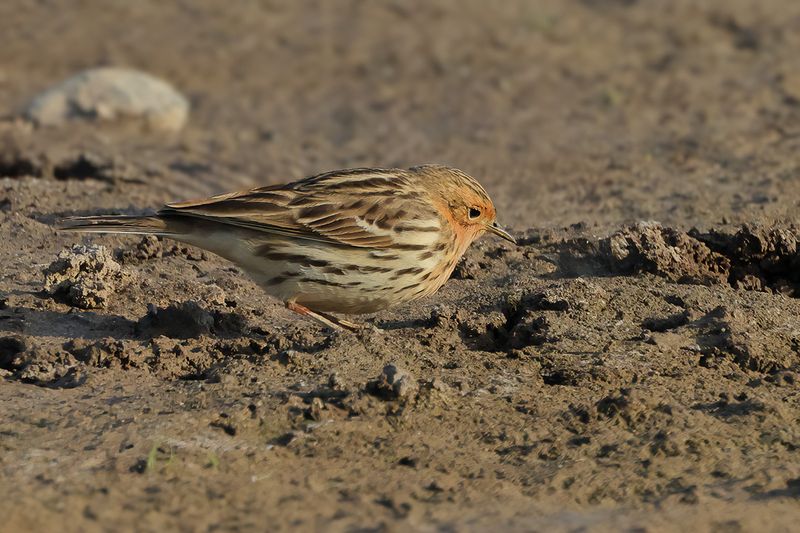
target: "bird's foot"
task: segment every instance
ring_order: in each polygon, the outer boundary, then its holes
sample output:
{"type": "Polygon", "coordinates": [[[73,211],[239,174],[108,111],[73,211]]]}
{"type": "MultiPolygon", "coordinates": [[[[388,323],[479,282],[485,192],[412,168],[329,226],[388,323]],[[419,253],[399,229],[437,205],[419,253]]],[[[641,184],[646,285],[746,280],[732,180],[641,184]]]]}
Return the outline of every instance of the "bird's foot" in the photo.
{"type": "Polygon", "coordinates": [[[293,301],[287,301],[286,304],[287,309],[299,314],[313,319],[325,326],[335,331],[347,330],[353,332],[361,330],[364,326],[345,320],[336,317],[327,313],[314,311],[304,306],[293,301]]]}

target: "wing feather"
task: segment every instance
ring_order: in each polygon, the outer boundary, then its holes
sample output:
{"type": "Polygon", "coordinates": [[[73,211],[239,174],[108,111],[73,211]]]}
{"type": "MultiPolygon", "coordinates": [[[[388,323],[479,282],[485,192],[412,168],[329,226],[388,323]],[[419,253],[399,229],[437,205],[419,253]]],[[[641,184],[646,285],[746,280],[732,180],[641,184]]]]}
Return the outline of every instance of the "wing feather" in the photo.
{"type": "MultiPolygon", "coordinates": [[[[202,200],[168,204],[158,214],[165,216],[187,216],[246,228],[257,231],[293,238],[356,247],[389,248],[396,242],[389,222],[394,218],[401,218],[408,213],[425,210],[426,203],[419,200],[420,189],[416,188],[407,171],[394,169],[354,169],[323,174],[285,185],[271,186],[220,195],[202,200]]],[[[439,216],[431,206],[425,216],[439,216]]]]}

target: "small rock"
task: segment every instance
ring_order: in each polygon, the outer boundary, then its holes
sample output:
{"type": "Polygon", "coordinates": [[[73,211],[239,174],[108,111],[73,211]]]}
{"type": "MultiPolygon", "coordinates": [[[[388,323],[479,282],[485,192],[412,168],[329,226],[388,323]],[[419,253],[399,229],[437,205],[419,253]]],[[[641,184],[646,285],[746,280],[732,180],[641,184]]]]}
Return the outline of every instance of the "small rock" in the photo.
{"type": "Polygon", "coordinates": [[[418,384],[411,374],[393,364],[389,364],[384,367],[380,376],[375,380],[368,384],[367,390],[373,394],[389,400],[408,400],[414,396],[418,390],[418,384]]]}
{"type": "Polygon", "coordinates": [[[45,279],[44,284],[45,288],[50,294],[62,297],[68,304],[85,309],[104,308],[119,286],[131,280],[131,275],[123,270],[105,247],[97,245],[76,245],[70,250],[64,250],[59,254],[57,259],[44,270],[45,279]]]}
{"type": "Polygon", "coordinates": [[[75,120],[92,121],[119,121],[123,119],[139,121],[149,129],[171,132],[180,131],[188,118],[189,102],[168,83],[145,73],[130,69],[109,67],[103,67],[83,71],[41,93],[31,102],[26,111],[27,117],[42,126],[59,126],[75,120]]]}

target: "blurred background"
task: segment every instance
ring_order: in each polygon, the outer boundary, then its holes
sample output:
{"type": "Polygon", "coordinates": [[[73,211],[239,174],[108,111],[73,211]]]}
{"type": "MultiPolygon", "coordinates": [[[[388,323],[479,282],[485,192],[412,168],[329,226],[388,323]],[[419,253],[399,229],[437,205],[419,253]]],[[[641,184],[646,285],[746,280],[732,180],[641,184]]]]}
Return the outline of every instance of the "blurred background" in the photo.
{"type": "Polygon", "coordinates": [[[463,168],[483,181],[501,208],[502,221],[515,227],[585,224],[602,226],[651,217],[676,226],[734,223],[761,217],[791,217],[796,203],[775,202],[778,197],[795,192],[797,169],[793,157],[800,142],[800,3],[784,0],[654,1],[620,0],[506,0],[489,6],[481,0],[393,1],[251,0],[9,1],[0,4],[0,110],[12,118],[40,92],[85,69],[100,66],[129,67],[163,79],[186,97],[191,107],[185,128],[171,136],[126,131],[122,134],[94,124],[27,130],[8,120],[3,130],[5,150],[35,156],[87,150],[102,157],[118,157],[150,177],[157,202],[256,184],[278,183],[337,168],[441,163],[463,168]]]}

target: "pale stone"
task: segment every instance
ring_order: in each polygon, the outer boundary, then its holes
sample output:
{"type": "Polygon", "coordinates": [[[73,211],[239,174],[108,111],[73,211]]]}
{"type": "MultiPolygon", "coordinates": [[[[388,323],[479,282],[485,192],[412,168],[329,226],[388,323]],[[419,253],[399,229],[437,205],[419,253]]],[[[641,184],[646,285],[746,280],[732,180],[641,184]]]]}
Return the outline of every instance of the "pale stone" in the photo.
{"type": "Polygon", "coordinates": [[[189,105],[187,100],[168,83],[145,73],[123,68],[102,67],[84,71],[42,92],[31,102],[26,111],[27,117],[39,125],[48,126],[58,126],[74,120],[115,122],[124,121],[135,121],[150,129],[173,132],[182,129],[188,117],[189,105]]]}

